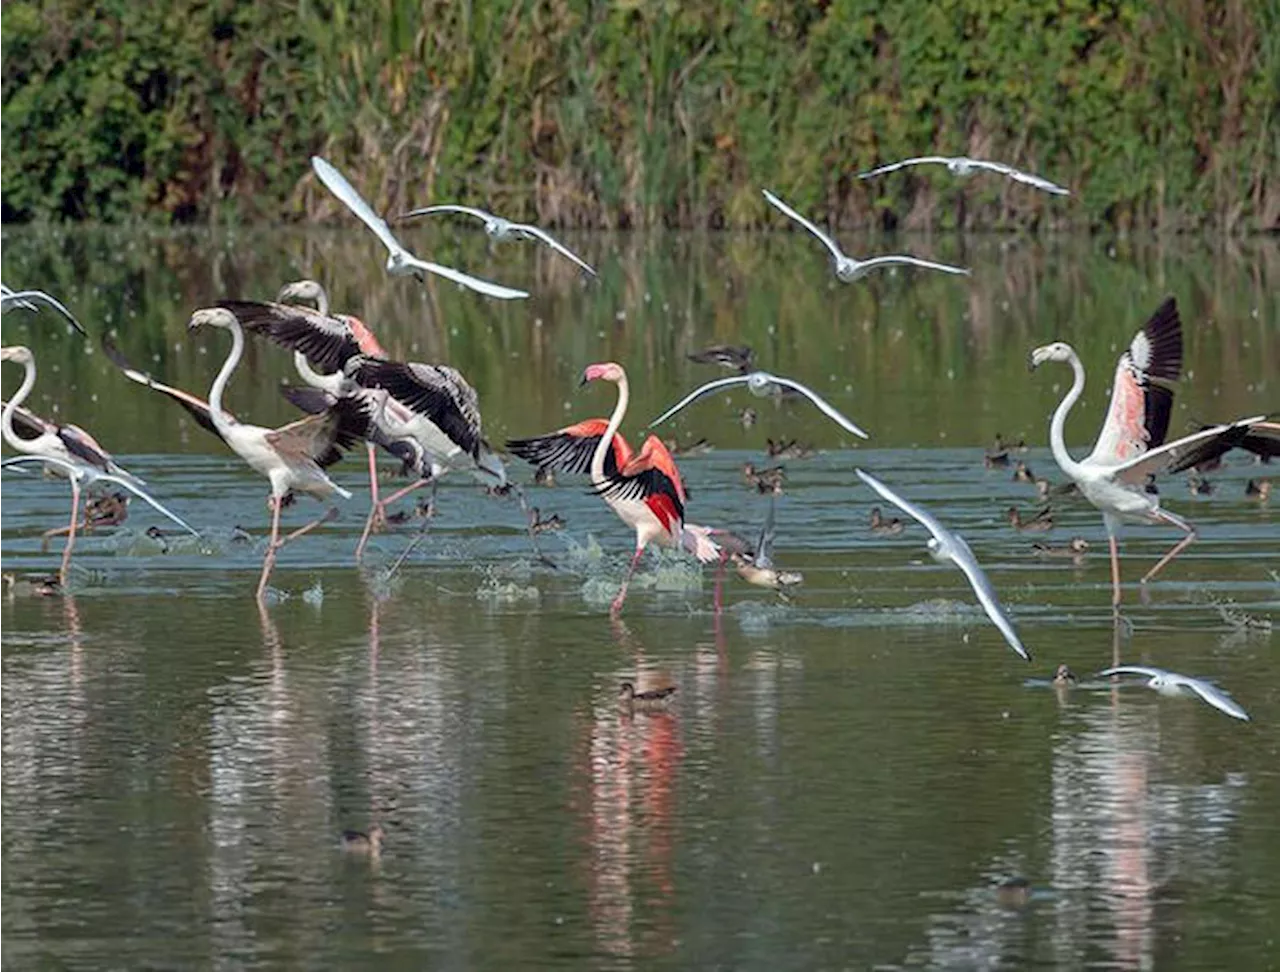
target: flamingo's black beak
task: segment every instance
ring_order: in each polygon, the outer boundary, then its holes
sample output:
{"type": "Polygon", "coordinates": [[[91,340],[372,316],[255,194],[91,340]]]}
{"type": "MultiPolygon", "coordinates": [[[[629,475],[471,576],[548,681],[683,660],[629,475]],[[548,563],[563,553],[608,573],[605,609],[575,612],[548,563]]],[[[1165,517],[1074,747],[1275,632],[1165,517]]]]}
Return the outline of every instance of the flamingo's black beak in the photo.
{"type": "Polygon", "coordinates": [[[1034,372],[1037,368],[1037,363],[1034,358],[1034,352],[1029,352],[1027,359],[1027,370],[1030,372],[1034,372]]]}
{"type": "Polygon", "coordinates": [[[577,387],[578,391],[586,386],[591,380],[586,371],[584,371],[580,377],[577,387]]]}

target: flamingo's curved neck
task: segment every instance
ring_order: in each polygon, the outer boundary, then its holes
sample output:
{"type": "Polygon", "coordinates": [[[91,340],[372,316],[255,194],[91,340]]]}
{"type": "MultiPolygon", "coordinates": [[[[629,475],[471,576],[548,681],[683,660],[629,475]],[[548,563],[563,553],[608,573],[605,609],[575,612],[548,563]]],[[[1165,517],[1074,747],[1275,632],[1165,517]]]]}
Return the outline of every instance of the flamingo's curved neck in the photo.
{"type": "Polygon", "coordinates": [[[344,380],[344,376],[339,372],[328,374],[319,373],[312,368],[305,354],[299,351],[294,351],[294,365],[299,374],[308,385],[328,392],[336,397],[342,395],[344,380]]]}
{"type": "Polygon", "coordinates": [[[592,457],[590,472],[592,483],[598,485],[605,481],[604,466],[607,453],[612,446],[613,439],[619,428],[625,415],[629,401],[629,387],[625,371],[617,379],[618,393],[618,400],[605,431],[592,457]]]}
{"type": "Polygon", "coordinates": [[[1071,458],[1065,444],[1064,432],[1066,417],[1083,392],[1085,381],[1085,371],[1079,358],[1073,350],[1069,359],[1074,375],[1073,384],[1053,414],[1050,427],[1050,444],[1054,458],[1064,473],[1074,479],[1079,479],[1083,471],[1081,465],[1071,458]]]}
{"type": "Polygon", "coordinates": [[[218,430],[225,438],[228,430],[232,429],[235,423],[229,420],[223,410],[222,402],[224,393],[230,379],[242,356],[244,348],[244,338],[243,331],[238,321],[233,321],[227,326],[232,334],[233,342],[231,350],[210,390],[209,403],[211,419],[218,430]]]}
{"type": "Polygon", "coordinates": [[[19,451],[30,454],[34,452],[27,442],[16,435],[13,426],[13,419],[17,408],[29,395],[36,380],[36,371],[33,359],[28,358],[24,363],[25,372],[23,381],[17,392],[9,401],[0,417],[0,431],[5,439],[11,446],[19,451]]]}

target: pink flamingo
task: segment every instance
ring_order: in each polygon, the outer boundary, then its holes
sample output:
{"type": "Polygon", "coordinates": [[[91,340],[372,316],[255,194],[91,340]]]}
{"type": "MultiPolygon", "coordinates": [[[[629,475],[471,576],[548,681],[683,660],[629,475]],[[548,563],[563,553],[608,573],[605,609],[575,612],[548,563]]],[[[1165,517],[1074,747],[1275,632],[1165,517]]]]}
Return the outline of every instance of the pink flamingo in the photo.
{"type": "Polygon", "coordinates": [[[626,373],[620,365],[610,362],[593,364],[585,368],[580,385],[600,379],[614,382],[618,388],[617,404],[609,420],[590,419],[540,437],[508,441],[507,447],[512,453],[536,465],[573,473],[588,472],[595,490],[636,534],[636,547],[620,589],[611,606],[611,614],[617,615],[623,606],[630,581],[646,546],[653,542],[666,547],[682,547],[706,564],[720,558],[720,550],[710,538],[711,529],[683,522],[687,498],[679,471],[668,449],[656,435],[649,435],[637,454],[618,432],[629,403],[629,387],[626,373]]]}

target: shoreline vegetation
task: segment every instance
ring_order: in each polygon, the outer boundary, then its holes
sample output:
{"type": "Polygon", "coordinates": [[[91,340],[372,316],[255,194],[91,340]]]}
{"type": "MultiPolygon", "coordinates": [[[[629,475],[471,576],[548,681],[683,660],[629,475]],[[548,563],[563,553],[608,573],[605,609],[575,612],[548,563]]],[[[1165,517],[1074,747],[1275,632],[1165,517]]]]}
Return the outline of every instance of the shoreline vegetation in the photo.
{"type": "Polygon", "coordinates": [[[763,1],[741,9],[710,2],[522,0],[459,3],[442,0],[301,0],[249,3],[174,0],[157,9],[123,0],[102,0],[88,8],[62,0],[6,2],[3,24],[2,216],[5,222],[80,220],[184,223],[330,220],[341,208],[311,176],[307,157],[321,153],[350,176],[375,206],[392,215],[429,202],[466,202],[551,227],[614,229],[745,229],[780,225],[759,194],[766,187],[835,230],[1151,230],[1232,234],[1280,231],[1280,0],[1171,0],[1167,3],[1017,0],[763,1]],[[959,180],[935,165],[860,182],[855,173],[883,162],[930,153],[999,159],[1071,187],[1073,196],[1060,199],[993,175],[959,180]]]}

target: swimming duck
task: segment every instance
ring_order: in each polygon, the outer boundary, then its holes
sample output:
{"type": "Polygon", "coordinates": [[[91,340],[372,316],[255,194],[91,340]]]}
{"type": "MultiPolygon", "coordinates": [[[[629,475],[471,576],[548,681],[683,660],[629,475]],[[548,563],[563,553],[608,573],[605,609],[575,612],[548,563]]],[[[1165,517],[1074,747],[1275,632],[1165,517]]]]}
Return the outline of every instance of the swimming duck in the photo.
{"type": "Polygon", "coordinates": [[[797,440],[780,440],[776,441],[767,438],[766,451],[769,458],[792,459],[806,459],[815,455],[812,447],[800,444],[797,440]]]}
{"type": "Polygon", "coordinates": [[[1245,496],[1254,498],[1260,503],[1267,503],[1271,490],[1272,484],[1270,479],[1261,479],[1259,480],[1249,479],[1245,488],[1245,496]]]}
{"type": "Polygon", "coordinates": [[[1194,471],[1188,475],[1188,488],[1192,495],[1202,495],[1206,496],[1211,495],[1215,491],[1215,487],[1209,481],[1194,471]]]}
{"type": "Polygon", "coordinates": [[[778,494],[782,492],[782,483],[785,478],[785,468],[779,465],[758,470],[752,463],[748,462],[743,465],[743,478],[748,484],[756,486],[759,492],[778,494]]]}
{"type": "Polygon", "coordinates": [[[545,532],[563,530],[564,522],[555,512],[543,520],[538,507],[532,507],[529,515],[531,531],[536,535],[545,532]]]}
{"type": "Polygon", "coordinates": [[[38,596],[44,597],[57,596],[63,593],[58,575],[32,575],[19,577],[12,573],[2,574],[6,590],[10,598],[38,596]]]}
{"type": "Polygon", "coordinates": [[[1020,460],[1016,462],[1012,481],[1026,483],[1036,483],[1037,481],[1032,472],[1025,462],[1020,460]]]}
{"type": "Polygon", "coordinates": [[[534,477],[534,484],[545,487],[554,487],[556,483],[554,470],[549,466],[540,466],[535,470],[534,477]]]}
{"type": "Polygon", "coordinates": [[[344,830],[341,837],[341,847],[345,852],[373,857],[379,857],[384,832],[380,824],[374,823],[368,833],[354,830],[344,830]]]}
{"type": "Polygon", "coordinates": [[[748,407],[743,409],[739,414],[739,423],[744,430],[752,428],[757,423],[757,411],[753,408],[748,407]]]}
{"type": "Polygon", "coordinates": [[[1072,538],[1065,546],[1055,546],[1038,543],[1033,543],[1033,549],[1040,557],[1067,557],[1078,559],[1084,556],[1090,546],[1085,539],[1077,536],[1072,538]]]}
{"type": "Polygon", "coordinates": [[[634,683],[630,681],[622,681],[618,697],[619,704],[634,710],[651,711],[667,708],[677,690],[677,686],[672,685],[661,688],[637,692],[634,683]]]}
{"type": "Polygon", "coordinates": [[[1053,679],[1053,684],[1057,686],[1063,686],[1068,687],[1073,686],[1078,682],[1078,678],[1072,670],[1065,664],[1059,664],[1055,672],[1053,679]]]}
{"type": "Polygon", "coordinates": [[[1046,507],[1029,520],[1023,520],[1020,513],[1016,507],[1008,507],[1007,516],[1012,527],[1021,532],[1042,532],[1051,530],[1054,526],[1051,511],[1046,507]]]}
{"type": "Polygon", "coordinates": [[[715,448],[706,438],[699,439],[687,445],[681,446],[675,437],[663,441],[673,456],[677,455],[692,456],[708,453],[715,448]]]}
{"type": "Polygon", "coordinates": [[[895,536],[903,532],[905,526],[899,518],[894,517],[886,521],[882,515],[881,509],[877,506],[872,508],[870,515],[870,531],[874,534],[888,536],[895,536]]]}

